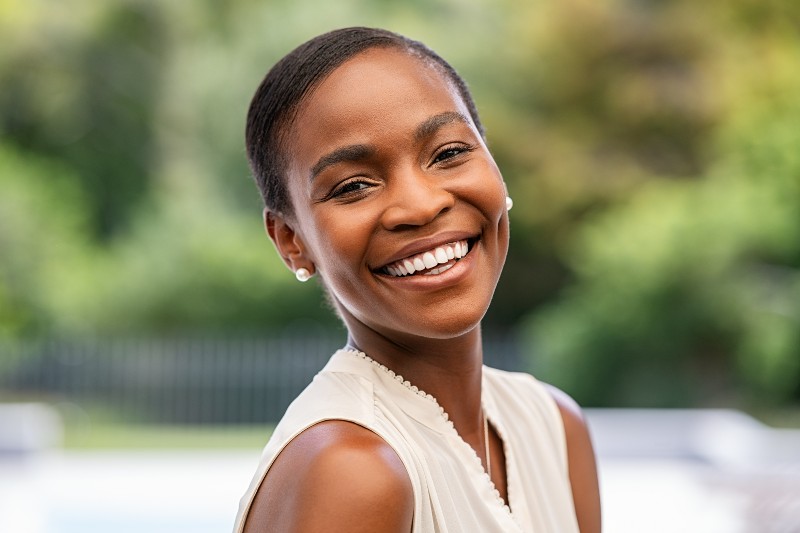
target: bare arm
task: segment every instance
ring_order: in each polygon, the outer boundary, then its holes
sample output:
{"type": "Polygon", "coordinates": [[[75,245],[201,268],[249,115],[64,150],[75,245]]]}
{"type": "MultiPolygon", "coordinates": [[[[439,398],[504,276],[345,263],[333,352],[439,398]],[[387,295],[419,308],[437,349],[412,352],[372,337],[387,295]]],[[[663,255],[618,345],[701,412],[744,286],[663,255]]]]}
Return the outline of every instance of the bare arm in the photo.
{"type": "Polygon", "coordinates": [[[599,533],[601,529],[601,514],[599,488],[595,456],[591,439],[588,429],[580,409],[576,402],[564,392],[554,387],[549,387],[561,413],[566,433],[569,470],[569,475],[579,527],[581,533],[599,533]]]}
{"type": "Polygon", "coordinates": [[[342,532],[355,533],[366,532],[408,533],[411,529],[413,514],[413,492],[407,471],[394,450],[382,439],[371,431],[352,423],[341,421],[327,421],[308,428],[289,443],[276,459],[256,494],[245,523],[244,533],[287,532],[300,533],[321,532],[330,533],[342,532]]]}

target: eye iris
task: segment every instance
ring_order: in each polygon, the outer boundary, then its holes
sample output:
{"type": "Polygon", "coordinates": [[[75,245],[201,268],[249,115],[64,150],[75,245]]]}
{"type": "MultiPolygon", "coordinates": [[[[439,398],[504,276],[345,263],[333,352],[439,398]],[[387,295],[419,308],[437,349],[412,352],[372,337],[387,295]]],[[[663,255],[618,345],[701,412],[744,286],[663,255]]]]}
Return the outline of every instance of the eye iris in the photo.
{"type": "Polygon", "coordinates": [[[362,182],[351,182],[346,184],[340,189],[340,193],[345,193],[359,191],[367,186],[362,182]]]}
{"type": "Polygon", "coordinates": [[[454,157],[460,153],[460,150],[457,148],[449,148],[440,153],[438,157],[437,156],[437,161],[442,161],[454,157]]]}

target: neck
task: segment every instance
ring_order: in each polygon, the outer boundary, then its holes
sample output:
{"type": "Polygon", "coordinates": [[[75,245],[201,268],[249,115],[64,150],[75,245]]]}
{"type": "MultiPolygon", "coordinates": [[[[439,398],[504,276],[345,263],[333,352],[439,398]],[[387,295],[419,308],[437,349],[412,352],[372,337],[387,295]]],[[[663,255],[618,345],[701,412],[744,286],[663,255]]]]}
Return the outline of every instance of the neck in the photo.
{"type": "Polygon", "coordinates": [[[371,358],[387,367],[425,392],[434,396],[439,404],[448,414],[459,434],[467,441],[478,439],[482,435],[481,392],[482,365],[483,359],[480,326],[458,337],[446,339],[432,339],[398,335],[391,338],[366,328],[362,324],[349,328],[348,344],[365,353],[371,358]]]}

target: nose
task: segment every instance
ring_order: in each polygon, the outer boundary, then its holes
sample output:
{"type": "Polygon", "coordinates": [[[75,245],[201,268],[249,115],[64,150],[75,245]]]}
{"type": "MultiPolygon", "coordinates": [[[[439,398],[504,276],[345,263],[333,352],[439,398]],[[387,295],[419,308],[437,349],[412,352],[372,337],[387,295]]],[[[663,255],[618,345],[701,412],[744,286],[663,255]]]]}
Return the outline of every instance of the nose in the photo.
{"type": "Polygon", "coordinates": [[[453,207],[455,200],[453,194],[444,188],[443,178],[429,175],[421,171],[407,172],[399,179],[394,180],[390,197],[390,203],[383,213],[382,218],[382,224],[386,229],[395,230],[405,227],[422,226],[431,222],[440,215],[453,207]]]}

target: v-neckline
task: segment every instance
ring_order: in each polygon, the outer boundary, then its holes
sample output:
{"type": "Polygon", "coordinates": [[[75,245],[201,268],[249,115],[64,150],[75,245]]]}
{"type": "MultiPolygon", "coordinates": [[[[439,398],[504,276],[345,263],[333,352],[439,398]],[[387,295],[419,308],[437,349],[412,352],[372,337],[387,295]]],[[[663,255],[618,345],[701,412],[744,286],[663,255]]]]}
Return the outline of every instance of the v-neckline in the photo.
{"type": "MultiPolygon", "coordinates": [[[[427,393],[384,365],[376,361],[363,352],[349,348],[338,350],[337,354],[350,355],[350,360],[359,360],[375,371],[374,375],[381,377],[386,386],[402,392],[398,396],[409,399],[398,406],[410,416],[437,432],[446,434],[454,443],[454,447],[462,458],[464,463],[472,474],[476,490],[487,493],[494,509],[519,526],[519,523],[511,508],[512,498],[511,482],[514,458],[511,457],[505,430],[494,403],[491,393],[487,391],[487,382],[484,374],[481,385],[481,403],[490,425],[494,428],[502,443],[506,473],[506,489],[507,501],[503,500],[502,496],[477,453],[459,434],[446,411],[441,406],[433,395],[427,393]]],[[[334,372],[339,365],[334,362],[336,354],[329,365],[334,372]]],[[[360,365],[356,367],[346,365],[352,370],[363,369],[360,365]]]]}

